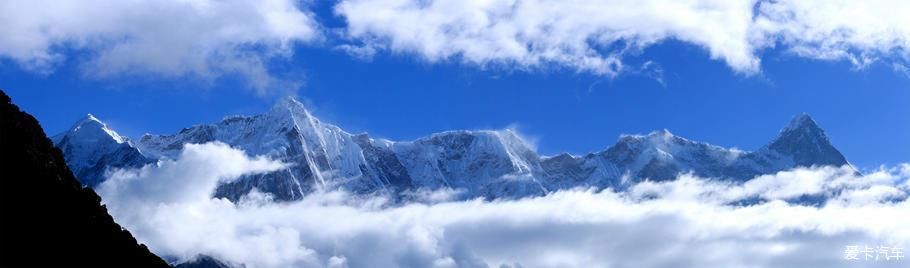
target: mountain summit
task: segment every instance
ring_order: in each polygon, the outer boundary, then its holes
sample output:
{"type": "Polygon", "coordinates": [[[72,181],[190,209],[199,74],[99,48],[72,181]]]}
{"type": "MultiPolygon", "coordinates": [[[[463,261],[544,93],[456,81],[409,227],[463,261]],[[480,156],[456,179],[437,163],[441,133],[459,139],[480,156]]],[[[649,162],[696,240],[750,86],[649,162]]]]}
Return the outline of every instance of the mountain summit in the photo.
{"type": "Polygon", "coordinates": [[[848,162],[836,148],[834,148],[826,134],[808,114],[803,113],[792,119],[788,126],[782,129],[778,137],[767,145],[767,149],[777,152],[783,155],[791,156],[794,164],[798,166],[827,165],[833,165],[838,166],[847,164],[848,162]]]}
{"type": "Polygon", "coordinates": [[[68,130],[51,138],[54,143],[65,155],[67,164],[84,185],[93,187],[102,181],[107,167],[139,167],[150,162],[139,150],[135,148],[131,141],[111,129],[103,122],[89,113],[85,118],[81,119],[68,130]]]}
{"type": "Polygon", "coordinates": [[[72,126],[66,133],[70,137],[86,139],[109,138],[118,144],[121,143],[127,142],[126,138],[121,136],[111,129],[104,123],[91,114],[87,114],[84,118],[72,126]]]}
{"type": "MultiPolygon", "coordinates": [[[[97,170],[107,167],[135,166],[138,162],[177,157],[184,144],[220,141],[253,155],[263,155],[293,164],[284,170],[247,177],[220,186],[214,195],[236,200],[254,189],[271,194],[278,200],[296,200],[315,190],[341,188],[357,193],[386,192],[401,197],[422,189],[452,188],[462,190],[462,197],[510,198],[544,194],[556,190],[577,187],[622,188],[638,180],[669,180],[686,171],[699,176],[730,180],[747,180],[762,174],[767,174],[802,166],[847,165],[847,161],[832,145],[822,129],[806,114],[799,115],[768,145],[752,152],[725,148],[676,136],[664,129],[645,135],[624,135],[612,146],[603,151],[579,156],[564,154],[551,157],[541,156],[516,133],[509,130],[447,131],[410,141],[393,141],[372,138],[367,134],[354,135],[314,117],[297,99],[285,98],[276,103],[267,113],[251,116],[231,116],[217,123],[197,125],[169,135],[144,135],[134,147],[126,138],[121,150],[98,150],[91,154],[68,148],[76,146],[59,138],[58,146],[64,149],[68,161],[84,183],[91,184],[104,179],[97,170]]],[[[114,136],[95,131],[98,139],[83,138],[79,141],[96,141],[101,148],[111,147],[114,136]]],[[[57,136],[71,138],[73,130],[57,136]]]]}

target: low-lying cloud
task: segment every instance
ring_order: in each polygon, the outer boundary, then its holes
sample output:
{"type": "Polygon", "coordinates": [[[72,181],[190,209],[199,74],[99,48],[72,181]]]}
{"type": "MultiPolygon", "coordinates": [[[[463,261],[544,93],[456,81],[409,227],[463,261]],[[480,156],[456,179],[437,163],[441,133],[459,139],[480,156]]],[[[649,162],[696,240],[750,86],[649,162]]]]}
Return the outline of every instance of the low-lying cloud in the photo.
{"type": "Polygon", "coordinates": [[[424,203],[392,204],[381,197],[359,197],[341,191],[314,193],[297,202],[272,203],[267,195],[255,192],[237,203],[209,197],[217,184],[240,176],[283,168],[285,164],[248,156],[221,143],[187,146],[179,158],[135,170],[117,171],[97,189],[117,221],[158,254],[182,262],[200,254],[249,267],[807,267],[905,267],[909,260],[871,261],[844,260],[845,246],[910,246],[910,205],[908,201],[910,165],[879,169],[860,176],[849,167],[806,168],[762,176],[745,183],[731,183],[685,175],[668,182],[642,182],[624,191],[578,189],[555,192],[546,196],[512,200],[435,201],[424,203]],[[806,196],[821,197],[822,204],[804,206],[792,201],[806,196]]]}

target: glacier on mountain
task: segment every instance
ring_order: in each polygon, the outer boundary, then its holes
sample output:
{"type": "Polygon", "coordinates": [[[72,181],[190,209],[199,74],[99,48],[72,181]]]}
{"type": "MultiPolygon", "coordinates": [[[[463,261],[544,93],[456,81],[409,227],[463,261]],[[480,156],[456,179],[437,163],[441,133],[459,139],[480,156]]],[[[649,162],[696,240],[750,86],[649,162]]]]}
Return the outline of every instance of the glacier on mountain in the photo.
{"type": "Polygon", "coordinates": [[[755,151],[747,152],[689,140],[662,130],[643,135],[624,135],[612,146],[603,151],[577,156],[569,154],[541,156],[513,130],[446,131],[411,141],[394,141],[372,138],[366,134],[352,134],[316,118],[298,100],[287,98],[280,101],[266,113],[253,116],[230,116],[217,123],[192,126],[170,135],[145,135],[135,142],[119,135],[91,114],[66,132],[53,137],[54,142],[64,153],[68,165],[86,186],[93,187],[104,179],[104,173],[112,168],[130,168],[177,156],[185,144],[219,141],[254,155],[262,155],[290,164],[284,169],[274,172],[249,176],[219,186],[213,195],[236,200],[255,189],[282,201],[297,200],[314,191],[340,188],[359,194],[390,194],[398,198],[407,198],[408,194],[424,190],[457,189],[458,198],[516,198],[541,195],[558,190],[578,187],[623,189],[632,183],[642,180],[666,181],[687,172],[700,176],[742,181],[761,175],[806,166],[840,166],[849,164],[813,119],[807,114],[798,115],[781,131],[776,139],[755,151]]]}

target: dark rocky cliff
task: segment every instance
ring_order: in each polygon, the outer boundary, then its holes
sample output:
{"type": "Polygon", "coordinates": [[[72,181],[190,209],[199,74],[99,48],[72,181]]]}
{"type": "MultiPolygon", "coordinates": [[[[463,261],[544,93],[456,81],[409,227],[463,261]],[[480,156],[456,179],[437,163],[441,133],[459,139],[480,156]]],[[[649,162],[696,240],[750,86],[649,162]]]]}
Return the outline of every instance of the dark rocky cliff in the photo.
{"type": "Polygon", "coordinates": [[[90,188],[83,188],[65,164],[63,156],[53,145],[35,119],[15,106],[4,92],[0,90],[0,151],[2,155],[0,162],[0,267],[38,266],[45,267],[68,267],[77,266],[100,267],[168,267],[167,263],[136,241],[129,232],[116,223],[101,203],[100,197],[90,188]]]}

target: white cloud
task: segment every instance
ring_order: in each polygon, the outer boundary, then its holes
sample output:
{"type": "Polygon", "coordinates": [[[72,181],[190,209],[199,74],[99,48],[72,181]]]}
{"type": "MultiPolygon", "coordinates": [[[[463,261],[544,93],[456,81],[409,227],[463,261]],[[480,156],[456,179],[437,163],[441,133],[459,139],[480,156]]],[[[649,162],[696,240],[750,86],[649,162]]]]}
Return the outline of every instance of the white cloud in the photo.
{"type": "MultiPolygon", "coordinates": [[[[659,59],[644,59],[640,66],[629,65],[623,60],[651,46],[670,39],[704,48],[711,59],[722,61],[737,73],[754,74],[761,72],[761,57],[768,48],[779,47],[795,56],[823,60],[847,60],[859,69],[881,60],[903,74],[910,63],[910,17],[910,2],[899,0],[852,1],[848,0],[603,0],[510,0],[506,1],[464,0],[339,0],[333,11],[347,22],[344,27],[330,31],[342,34],[332,47],[366,61],[384,51],[418,56],[429,62],[455,61],[474,66],[532,71],[559,68],[610,76],[623,72],[650,72],[660,76],[659,59]]],[[[0,57],[13,60],[26,69],[47,73],[66,62],[78,63],[88,77],[103,78],[121,75],[152,75],[168,78],[191,77],[210,82],[229,73],[247,78],[249,86],[263,93],[272,88],[293,88],[299,86],[298,80],[277,78],[269,67],[274,60],[291,56],[295,44],[323,39],[315,14],[305,8],[306,3],[293,0],[169,0],[163,1],[38,0],[0,2],[0,57]]]]}
{"type": "Polygon", "coordinates": [[[893,63],[892,66],[893,70],[898,73],[901,74],[905,75],[906,77],[910,78],[910,67],[907,67],[906,65],[898,63],[893,63]]]}
{"type": "MultiPolygon", "coordinates": [[[[570,267],[865,267],[873,263],[842,261],[846,245],[910,246],[910,218],[901,216],[910,212],[910,201],[906,201],[907,166],[878,170],[864,176],[853,174],[848,167],[802,169],[759,177],[745,184],[722,183],[685,175],[674,181],[638,183],[627,192],[576,190],[558,192],[547,196],[508,201],[448,201],[391,205],[382,198],[353,196],[343,192],[316,193],[293,203],[272,203],[259,192],[237,203],[207,197],[218,183],[246,173],[277,169],[281,164],[247,156],[222,144],[190,145],[179,159],[136,171],[120,171],[99,191],[116,219],[156,253],[185,260],[202,253],[231,263],[257,267],[570,267]],[[824,192],[828,202],[818,207],[789,204],[779,199],[824,192]],[[747,206],[730,206],[730,201],[754,198],[763,197],[771,200],[747,206]]],[[[875,267],[905,267],[906,261],[876,262],[875,267]]]]}
{"type": "Polygon", "coordinates": [[[210,81],[226,74],[238,74],[246,78],[252,87],[261,92],[293,82],[280,79],[270,74],[266,65],[273,58],[290,56],[295,43],[315,40],[321,35],[311,13],[300,9],[296,0],[275,0],[259,1],[237,0],[222,1],[204,0],[132,1],[74,0],[52,1],[0,1],[0,56],[14,60],[26,69],[48,73],[66,61],[79,61],[86,76],[101,78],[124,74],[151,74],[167,78],[190,77],[210,81]],[[76,55],[73,50],[85,52],[76,55]]]}
{"type": "Polygon", "coordinates": [[[348,20],[347,33],[349,37],[364,41],[375,47],[385,47],[396,52],[415,53],[432,62],[458,57],[464,62],[483,66],[491,63],[524,69],[538,68],[553,63],[583,71],[609,75],[615,74],[623,68],[620,58],[629,50],[633,51],[670,38],[692,43],[707,48],[712,58],[723,60],[738,71],[751,72],[758,70],[759,62],[752,54],[753,46],[748,42],[753,0],[683,1],[656,0],[648,1],[630,1],[626,0],[596,1],[573,0],[563,1],[532,0],[524,1],[464,1],[448,0],[426,1],[396,0],[343,0],[336,7],[336,12],[348,20]]]}
{"type": "Polygon", "coordinates": [[[906,64],[910,57],[910,16],[910,2],[899,0],[856,1],[796,0],[765,1],[753,0],[609,0],[605,1],[563,0],[462,1],[458,0],[342,0],[334,11],[347,20],[347,37],[372,48],[384,48],[397,53],[415,54],[430,62],[453,60],[480,66],[495,65],[518,69],[539,69],[554,65],[596,74],[613,75],[624,70],[633,71],[640,68],[625,68],[622,59],[647,47],[666,40],[676,40],[704,48],[712,59],[722,60],[736,72],[750,74],[760,73],[760,55],[764,49],[779,45],[796,56],[825,60],[849,60],[859,69],[882,59],[906,64]]]}
{"type": "Polygon", "coordinates": [[[335,47],[336,50],[340,50],[346,53],[350,56],[364,61],[371,61],[375,54],[377,52],[375,48],[368,46],[358,46],[343,44],[344,45],[339,45],[335,47]]]}
{"type": "Polygon", "coordinates": [[[910,11],[910,2],[899,0],[854,1],[846,0],[788,0],[762,4],[756,22],[756,29],[771,38],[777,38],[781,45],[801,56],[819,59],[847,59],[860,68],[881,58],[893,58],[905,62],[910,59],[910,17],[906,16],[910,11]]]}
{"type": "MultiPolygon", "coordinates": [[[[187,144],[179,156],[179,161],[167,160],[162,160],[138,169],[116,170],[109,174],[107,180],[99,186],[98,191],[105,195],[110,195],[121,201],[128,199],[135,201],[154,200],[167,203],[204,200],[209,199],[215,186],[219,183],[229,181],[243,175],[273,171],[286,167],[283,163],[271,161],[263,157],[249,158],[241,151],[219,142],[198,145],[194,144],[187,144]],[[130,193],[126,196],[112,196],[120,193],[130,193]],[[209,169],[203,167],[218,167],[209,169]]],[[[123,203],[112,204],[118,206],[123,203]]]]}

